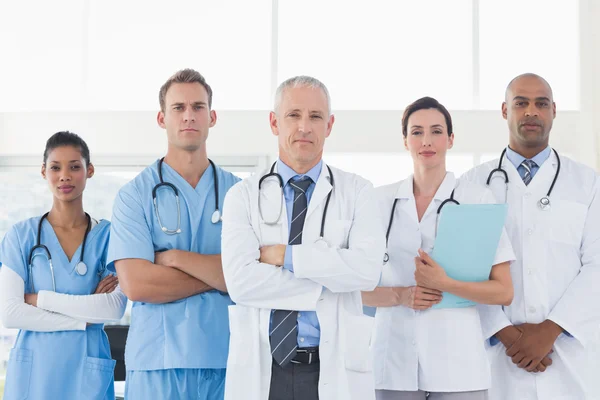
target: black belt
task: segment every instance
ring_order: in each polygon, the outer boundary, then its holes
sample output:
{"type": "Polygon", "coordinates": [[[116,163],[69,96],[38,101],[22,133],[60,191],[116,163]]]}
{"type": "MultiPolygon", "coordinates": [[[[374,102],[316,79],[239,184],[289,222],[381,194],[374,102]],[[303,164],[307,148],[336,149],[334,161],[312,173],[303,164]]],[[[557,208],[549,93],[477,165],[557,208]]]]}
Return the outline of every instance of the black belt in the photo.
{"type": "Polygon", "coordinates": [[[311,364],[318,363],[320,359],[319,356],[319,347],[313,347],[309,348],[298,348],[296,356],[290,361],[293,363],[311,364]]]}

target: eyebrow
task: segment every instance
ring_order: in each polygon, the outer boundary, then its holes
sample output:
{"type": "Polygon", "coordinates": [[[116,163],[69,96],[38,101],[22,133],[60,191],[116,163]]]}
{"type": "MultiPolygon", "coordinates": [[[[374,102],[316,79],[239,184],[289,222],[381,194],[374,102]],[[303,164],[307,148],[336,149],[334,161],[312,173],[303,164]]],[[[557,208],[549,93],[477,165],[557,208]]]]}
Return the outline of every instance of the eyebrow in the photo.
{"type": "MultiPolygon", "coordinates": [[[[70,163],[81,162],[81,160],[72,160],[70,161],[68,162],[70,163]]],[[[50,163],[60,163],[60,161],[52,160],[51,159],[50,163]]]]}
{"type": "MultiPolygon", "coordinates": [[[[431,125],[430,128],[436,127],[443,128],[443,126],[439,124],[433,124],[435,125],[431,125]]],[[[417,128],[421,128],[422,130],[423,126],[418,125],[414,125],[410,127],[412,128],[411,129],[417,128]]]]}
{"type": "MultiPolygon", "coordinates": [[[[544,101],[551,102],[551,100],[547,97],[541,96],[543,97],[539,97],[535,98],[535,101],[544,101]]],[[[515,96],[513,100],[513,101],[520,100],[524,100],[529,101],[530,99],[526,97],[522,96],[515,96]]]]}
{"type": "MultiPolygon", "coordinates": [[[[186,104],[182,102],[171,103],[171,107],[176,106],[183,106],[186,104]]],[[[207,103],[203,101],[197,101],[192,103],[194,105],[207,105],[207,103]]]]}

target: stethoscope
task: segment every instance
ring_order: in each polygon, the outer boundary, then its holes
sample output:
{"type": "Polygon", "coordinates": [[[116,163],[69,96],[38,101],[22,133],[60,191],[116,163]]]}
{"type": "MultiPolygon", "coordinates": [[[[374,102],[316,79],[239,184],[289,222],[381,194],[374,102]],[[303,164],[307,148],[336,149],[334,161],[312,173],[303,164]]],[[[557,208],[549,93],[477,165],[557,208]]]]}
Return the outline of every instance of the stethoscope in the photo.
{"type": "MultiPolygon", "coordinates": [[[[39,256],[43,253],[34,253],[38,249],[42,249],[44,252],[48,261],[52,279],[53,291],[56,291],[55,277],[51,254],[47,246],[41,243],[41,232],[44,219],[46,219],[49,214],[47,211],[41,218],[38,225],[36,244],[30,251],[29,256],[29,269],[30,285],[32,293],[35,293],[32,270],[33,268],[33,261],[35,257],[39,256]]],[[[84,255],[85,247],[88,235],[91,229],[91,217],[86,213],[88,224],[84,236],[81,248],[80,261],[76,264],[75,269],[76,273],[80,276],[86,275],[88,268],[84,261],[84,255]]]]}
{"type": "MultiPolygon", "coordinates": [[[[392,209],[390,214],[389,221],[386,233],[386,251],[383,260],[384,264],[389,261],[388,244],[389,237],[394,218],[395,209],[399,198],[395,198],[393,204],[392,209]]],[[[456,200],[454,198],[455,188],[451,193],[450,197],[442,202],[437,209],[436,213],[435,234],[437,237],[437,228],[440,214],[444,206],[448,203],[453,203],[457,205],[461,204],[456,200]]]]}
{"type": "MultiPolygon", "coordinates": [[[[550,187],[546,195],[538,200],[538,207],[543,211],[549,210],[551,206],[550,196],[554,187],[560,172],[561,164],[560,158],[556,150],[552,149],[556,155],[557,161],[557,169],[554,177],[550,187]]],[[[497,172],[501,172],[504,178],[505,188],[505,204],[508,198],[508,186],[509,180],[507,172],[502,167],[502,162],[507,150],[506,147],[502,152],[499,160],[498,167],[492,170],[489,174],[487,179],[486,184],[489,188],[491,182],[494,177],[493,175],[497,172]]]]}
{"type": "MultiPolygon", "coordinates": [[[[274,171],[276,165],[276,161],[272,166],[269,173],[264,175],[260,178],[258,187],[259,193],[259,198],[258,202],[259,214],[260,218],[268,225],[273,225],[277,224],[281,217],[283,210],[284,197],[283,186],[284,186],[283,179],[280,174],[274,171]],[[260,198],[260,192],[263,181],[270,177],[277,177],[279,185],[281,194],[280,199],[280,208],[279,213],[276,219],[271,221],[267,221],[263,216],[260,198]]],[[[331,190],[328,194],[324,208],[322,216],[319,240],[323,240],[324,236],[324,230],[327,212],[331,196],[334,186],[334,180],[332,172],[329,166],[327,166],[330,178],[329,179],[330,185],[332,186],[331,190]]]]}
{"type": "MultiPolygon", "coordinates": [[[[164,159],[164,157],[159,160],[158,165],[159,182],[152,190],[152,195],[154,208],[160,228],[165,234],[172,235],[181,233],[181,215],[179,195],[176,186],[168,182],[164,182],[162,174],[162,166],[164,159]],[[175,195],[177,207],[177,226],[175,230],[171,230],[165,227],[162,223],[158,207],[157,190],[162,187],[166,187],[171,189],[175,195]]],[[[214,225],[222,220],[218,202],[219,198],[219,194],[217,172],[215,165],[212,160],[208,159],[213,169],[213,176],[215,191],[214,199],[215,201],[215,210],[211,217],[211,221],[214,225]]]]}

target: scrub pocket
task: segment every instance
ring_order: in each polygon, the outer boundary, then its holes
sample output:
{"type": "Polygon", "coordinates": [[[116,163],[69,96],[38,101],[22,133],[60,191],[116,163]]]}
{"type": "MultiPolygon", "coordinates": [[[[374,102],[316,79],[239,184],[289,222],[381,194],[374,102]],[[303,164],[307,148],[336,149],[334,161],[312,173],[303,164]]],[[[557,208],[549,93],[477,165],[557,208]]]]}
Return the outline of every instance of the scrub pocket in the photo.
{"type": "Polygon", "coordinates": [[[24,400],[28,399],[31,378],[33,357],[33,352],[30,350],[18,348],[13,348],[10,353],[8,365],[4,395],[4,399],[17,400],[24,400]]]}
{"type": "MultiPolygon", "coordinates": [[[[109,391],[114,392],[114,369],[116,364],[116,360],[90,357],[86,357],[84,364],[80,399],[88,399],[92,400],[103,399],[109,395],[109,391]]],[[[115,398],[113,393],[111,398],[115,398]]]]}

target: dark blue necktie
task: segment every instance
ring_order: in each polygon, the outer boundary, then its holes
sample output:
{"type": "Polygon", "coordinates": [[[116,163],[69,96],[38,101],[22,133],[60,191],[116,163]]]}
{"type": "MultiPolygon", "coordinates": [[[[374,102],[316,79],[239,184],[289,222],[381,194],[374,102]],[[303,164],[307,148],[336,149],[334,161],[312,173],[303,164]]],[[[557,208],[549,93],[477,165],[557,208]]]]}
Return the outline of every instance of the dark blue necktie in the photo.
{"type": "MultiPolygon", "coordinates": [[[[272,330],[270,334],[271,338],[270,342],[273,359],[281,366],[285,366],[295,357],[297,350],[297,323],[298,311],[280,310],[275,310],[273,314],[272,323],[272,330]]],[[[307,212],[308,202],[306,194],[307,190],[312,182],[311,178],[288,182],[294,191],[294,199],[288,245],[301,244],[302,240],[302,231],[307,212]]]]}

